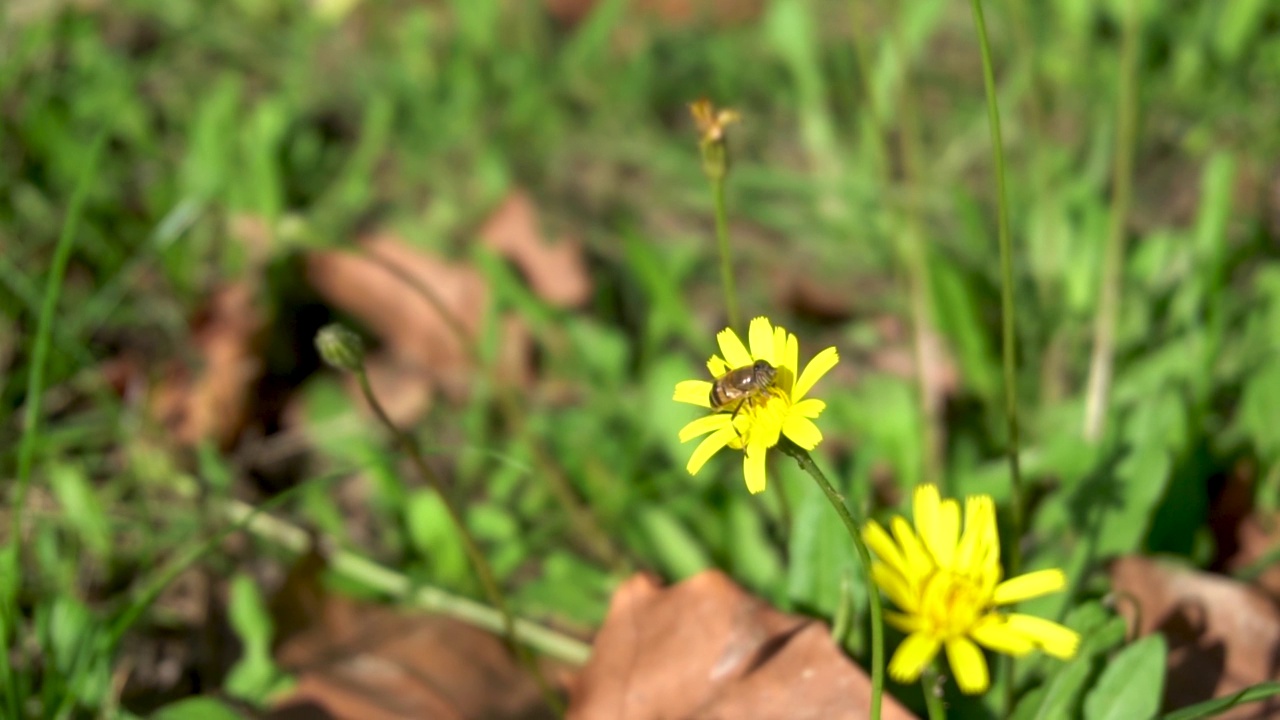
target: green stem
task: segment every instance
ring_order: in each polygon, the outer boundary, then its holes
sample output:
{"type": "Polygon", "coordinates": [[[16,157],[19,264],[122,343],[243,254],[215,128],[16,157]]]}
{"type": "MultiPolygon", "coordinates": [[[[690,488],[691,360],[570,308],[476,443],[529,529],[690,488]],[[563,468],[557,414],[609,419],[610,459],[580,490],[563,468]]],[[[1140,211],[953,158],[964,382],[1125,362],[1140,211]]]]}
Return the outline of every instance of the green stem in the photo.
{"type": "Polygon", "coordinates": [[[880,594],[871,577],[872,560],[869,551],[862,538],[858,524],[852,516],[843,498],[835,489],[815,462],[809,452],[784,438],[778,448],[795,459],[802,469],[814,479],[842,520],[859,556],[868,592],[871,620],[872,649],[871,668],[872,693],[870,715],[871,720],[879,720],[884,686],[884,639],[882,609],[880,594]]]}
{"type": "MultiPolygon", "coordinates": [[[[405,597],[416,607],[457,619],[491,632],[501,632],[504,626],[504,619],[501,613],[481,603],[412,581],[404,575],[357,554],[338,549],[330,557],[330,568],[340,576],[392,597],[405,597]]],[[[233,524],[232,529],[243,528],[257,537],[298,554],[304,553],[314,542],[305,530],[239,501],[229,500],[222,511],[233,524]]],[[[521,641],[542,654],[576,665],[583,665],[590,656],[590,647],[578,640],[527,620],[517,618],[514,624],[521,641]]]]}
{"type": "Polygon", "coordinates": [[[938,675],[935,669],[931,665],[921,677],[921,685],[926,706],[928,720],[946,720],[946,711],[938,675]]]}
{"type": "Polygon", "coordinates": [[[998,228],[1001,274],[1002,318],[1002,346],[1005,405],[1009,434],[1007,454],[1011,478],[1013,541],[1010,548],[1009,575],[1014,577],[1020,572],[1021,558],[1020,544],[1023,528],[1023,492],[1019,458],[1020,435],[1016,391],[1016,341],[1014,299],[1014,284],[1006,189],[1005,166],[996,89],[990,51],[981,0],[971,0],[980,46],[997,184],[998,228]]]}
{"type": "MultiPolygon", "coordinates": [[[[16,487],[12,502],[9,542],[0,571],[0,643],[4,647],[20,647],[21,643],[11,644],[9,633],[19,633],[18,590],[21,576],[20,552],[25,505],[39,435],[45,376],[55,316],[84,201],[107,133],[100,131],[85,155],[82,171],[70,200],[60,235],[55,248],[37,323],[31,354],[25,400],[22,437],[19,442],[16,487]]],[[[11,717],[22,717],[19,690],[8,651],[0,652],[0,678],[5,684],[11,717]]]]}
{"type": "MultiPolygon", "coordinates": [[[[1021,543],[1024,525],[1023,492],[1019,458],[1020,435],[1017,408],[1016,375],[1016,340],[1014,306],[1014,282],[1012,266],[1012,251],[1009,227],[1004,158],[997,93],[989,44],[981,0],[970,0],[979,41],[997,184],[998,231],[1001,273],[1002,319],[1002,346],[1005,404],[1009,435],[1007,453],[1010,470],[1012,543],[1010,543],[1008,568],[1010,577],[1018,576],[1021,564],[1021,543]]],[[[1014,700],[1014,659],[1010,656],[1001,661],[1005,692],[1004,702],[1006,715],[1012,711],[1014,700]]]]}
{"type": "Polygon", "coordinates": [[[721,277],[729,326],[737,331],[742,330],[734,281],[728,229],[725,193],[725,176],[710,177],[713,197],[715,222],[720,258],[721,277]]]}
{"type": "MultiPolygon", "coordinates": [[[[942,486],[945,481],[942,472],[942,443],[939,418],[941,410],[929,371],[937,363],[933,361],[930,336],[934,326],[932,315],[933,300],[929,281],[928,252],[924,239],[918,201],[908,194],[906,201],[891,206],[891,235],[897,239],[895,246],[906,275],[913,335],[913,351],[916,368],[916,392],[921,421],[923,482],[942,486]]],[[[918,176],[919,160],[922,154],[922,143],[911,84],[911,68],[909,62],[904,66],[896,95],[900,118],[900,127],[897,132],[901,162],[901,178],[896,177],[890,159],[892,153],[882,111],[877,104],[870,73],[871,61],[861,34],[864,24],[858,21],[855,7],[852,12],[854,45],[863,90],[876,165],[882,177],[883,187],[912,188],[918,176]]],[[[907,53],[901,22],[895,22],[889,40],[898,56],[906,63],[907,53]]]]}
{"type": "MultiPolygon", "coordinates": [[[[548,458],[537,437],[531,437],[533,455],[538,465],[538,476],[546,481],[553,497],[564,509],[574,531],[580,535],[593,555],[616,570],[627,570],[625,560],[591,509],[579,502],[571,485],[548,458]]],[[[467,359],[478,367],[486,361],[475,339],[458,316],[432,287],[392,261],[375,252],[369,252],[363,256],[407,285],[427,302],[448,327],[451,333],[467,354],[467,359]]],[[[520,436],[524,422],[520,407],[515,394],[500,387],[497,393],[500,406],[506,419],[513,425],[511,436],[520,436]]],[[[487,366],[492,384],[498,385],[492,362],[487,366]]]]}
{"type": "Polygon", "coordinates": [[[1126,15],[1122,38],[1120,83],[1117,113],[1116,145],[1112,179],[1113,195],[1106,241],[1087,388],[1083,434],[1087,440],[1096,441],[1101,435],[1108,406],[1114,358],[1115,330],[1119,312],[1125,239],[1125,229],[1132,193],[1132,168],[1138,121],[1137,84],[1138,67],[1137,59],[1141,30],[1140,3],[1132,2],[1126,15]]]}
{"type": "Polygon", "coordinates": [[[498,584],[492,569],[474,537],[470,532],[459,510],[451,499],[443,480],[425,460],[415,440],[396,425],[379,402],[368,380],[367,374],[362,365],[355,373],[364,396],[377,417],[392,435],[404,454],[410,459],[419,473],[439,496],[447,511],[489,601],[502,616],[503,631],[513,650],[538,684],[548,704],[560,715],[564,714],[563,705],[532,656],[521,642],[516,630],[515,618],[498,584]]]}

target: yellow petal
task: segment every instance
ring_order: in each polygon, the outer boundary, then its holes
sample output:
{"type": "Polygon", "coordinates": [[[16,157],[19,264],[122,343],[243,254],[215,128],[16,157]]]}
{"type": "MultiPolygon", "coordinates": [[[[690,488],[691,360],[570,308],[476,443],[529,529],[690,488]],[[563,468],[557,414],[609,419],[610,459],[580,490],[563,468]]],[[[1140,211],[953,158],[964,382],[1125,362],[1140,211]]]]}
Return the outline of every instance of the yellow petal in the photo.
{"type": "Polygon", "coordinates": [[[730,414],[719,413],[698,418],[685,425],[679,432],[679,438],[682,443],[694,438],[730,425],[730,414]]]}
{"type": "Polygon", "coordinates": [[[904,574],[908,581],[914,585],[929,575],[936,569],[932,559],[910,525],[902,517],[894,517],[891,526],[893,535],[903,552],[904,562],[904,574]]]}
{"type": "Polygon", "coordinates": [[[940,644],[938,640],[923,633],[915,633],[908,636],[899,646],[892,657],[888,667],[889,675],[896,681],[902,683],[914,682],[937,654],[940,644]]]}
{"type": "Polygon", "coordinates": [[[793,402],[798,401],[829,371],[838,363],[838,353],[835,347],[829,347],[819,353],[808,363],[799,377],[791,393],[793,402]]]}
{"type": "Polygon", "coordinates": [[[941,503],[936,519],[935,541],[934,556],[939,565],[945,567],[952,567],[960,533],[960,510],[959,505],[955,500],[949,499],[941,503]]]}
{"type": "Polygon", "coordinates": [[[994,502],[989,495],[977,495],[967,498],[963,533],[958,544],[956,555],[954,560],[956,568],[963,570],[976,571],[984,560],[989,557],[991,550],[989,546],[993,540],[998,552],[998,537],[994,537],[995,531],[994,502]]]}
{"type": "MultiPolygon", "coordinates": [[[[799,374],[798,361],[798,341],[795,335],[784,330],[782,339],[783,349],[779,355],[779,386],[793,401],[797,399],[793,395],[795,381],[799,374]]],[[[780,342],[775,335],[775,343],[780,342]]]]}
{"type": "Polygon", "coordinates": [[[1006,605],[1041,596],[1061,590],[1066,586],[1066,576],[1060,569],[1048,569],[1029,573],[1002,582],[995,588],[993,603],[997,605],[1006,605]]]}
{"type": "Polygon", "coordinates": [[[792,414],[787,418],[782,427],[782,433],[790,439],[797,445],[807,450],[813,450],[822,440],[822,434],[816,425],[806,417],[792,414]]]}
{"type": "Polygon", "coordinates": [[[687,380],[677,383],[673,396],[674,401],[692,404],[706,408],[710,407],[710,394],[712,383],[699,380],[687,380]]]}
{"type": "Polygon", "coordinates": [[[724,428],[706,437],[695,450],[686,466],[688,472],[692,475],[696,475],[706,462],[727,443],[729,439],[736,436],[731,426],[726,425],[724,428]]]}
{"type": "Polygon", "coordinates": [[[719,355],[714,355],[707,361],[707,367],[712,377],[717,379],[725,374],[732,369],[719,355]]]}
{"type": "Polygon", "coordinates": [[[749,327],[749,344],[752,357],[757,360],[765,360],[774,366],[775,358],[773,340],[773,327],[767,318],[761,316],[753,319],[749,327]]]}
{"type": "Polygon", "coordinates": [[[761,446],[764,450],[777,444],[783,427],[783,418],[786,411],[786,402],[783,398],[773,397],[762,407],[758,407],[749,415],[752,419],[750,434],[751,444],[761,446]]]}
{"type": "Polygon", "coordinates": [[[891,611],[885,611],[883,614],[884,621],[889,625],[905,633],[910,634],[918,631],[922,623],[918,615],[899,613],[891,611]]]}
{"type": "Polygon", "coordinates": [[[980,649],[971,641],[966,638],[956,638],[946,642],[946,652],[949,665],[960,689],[966,694],[980,694],[989,688],[989,677],[987,664],[980,649]]]}
{"type": "Polygon", "coordinates": [[[717,341],[723,357],[729,368],[734,369],[747,366],[752,364],[752,358],[736,333],[729,327],[717,333],[717,341]]]}
{"type": "Polygon", "coordinates": [[[940,539],[936,536],[938,518],[941,502],[940,493],[937,486],[932,484],[921,484],[916,487],[913,496],[913,519],[915,527],[925,547],[937,563],[938,557],[936,549],[940,539]]]}
{"type": "Polygon", "coordinates": [[[793,404],[790,412],[807,418],[816,419],[826,407],[826,402],[815,398],[808,398],[793,404]]]}
{"type": "Polygon", "coordinates": [[[749,493],[756,494],[766,490],[766,472],[765,459],[767,454],[765,449],[751,444],[747,448],[744,458],[744,477],[749,493]]]}
{"type": "Polygon", "coordinates": [[[994,614],[990,614],[980,619],[970,631],[970,635],[974,640],[992,650],[1017,657],[1024,656],[1038,647],[1025,635],[1011,628],[1006,618],[994,614]]]}
{"type": "Polygon", "coordinates": [[[863,527],[862,536],[865,543],[874,555],[881,561],[900,574],[905,575],[906,564],[903,555],[886,530],[876,520],[870,520],[863,527]]]}
{"type": "Polygon", "coordinates": [[[789,394],[790,388],[785,386],[780,382],[784,377],[788,376],[794,379],[794,373],[790,373],[784,372],[787,356],[787,331],[782,326],[774,326],[772,340],[774,356],[774,366],[780,371],[778,380],[774,381],[789,394]]]}
{"type": "Polygon", "coordinates": [[[917,614],[920,609],[920,603],[914,591],[912,586],[904,576],[884,563],[873,563],[872,570],[872,580],[875,585],[882,589],[895,606],[908,613],[917,614]]]}
{"type": "Polygon", "coordinates": [[[1034,616],[1014,613],[1006,616],[1006,622],[1010,630],[1023,634],[1038,647],[1048,654],[1061,659],[1068,659],[1074,656],[1080,644],[1080,635],[1074,631],[1057,623],[1034,616]]]}

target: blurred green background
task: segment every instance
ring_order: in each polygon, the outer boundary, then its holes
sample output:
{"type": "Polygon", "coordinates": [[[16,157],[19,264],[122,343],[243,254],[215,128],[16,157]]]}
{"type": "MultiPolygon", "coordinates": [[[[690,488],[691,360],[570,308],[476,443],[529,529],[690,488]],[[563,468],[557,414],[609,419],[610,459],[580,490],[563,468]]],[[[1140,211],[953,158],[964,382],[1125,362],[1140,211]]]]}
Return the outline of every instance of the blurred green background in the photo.
{"type": "MultiPolygon", "coordinates": [[[[142,711],[234,679],[192,669],[166,682],[143,673],[115,688],[111,667],[150,638],[184,635],[191,622],[155,609],[130,620],[124,647],[108,628],[186,551],[217,578],[239,577],[230,605],[249,608],[271,589],[260,563],[290,556],[264,540],[238,552],[204,545],[231,497],[254,505],[296,487],[273,512],[422,583],[480,597],[438,498],[409,472],[334,373],[320,368],[309,337],[327,319],[360,323],[317,296],[302,269],[310,252],[348,248],[373,230],[480,272],[493,302],[476,334],[482,360],[461,396],[439,398],[412,427],[467,507],[467,518],[522,614],[583,634],[601,622],[612,587],[632,569],[650,569],[673,581],[714,566],[779,607],[829,618],[852,611],[848,650],[866,665],[865,600],[844,531],[823,498],[784,457],[771,464],[769,492],[747,496],[737,456],[720,455],[692,479],[676,431],[696,413],[670,402],[675,382],[701,376],[724,316],[708,189],[687,104],[704,95],[744,116],[730,131],[729,216],[741,305],[747,317],[764,314],[800,335],[802,361],[835,344],[843,361],[816,391],[828,403],[818,457],[857,510],[874,515],[898,509],[918,481],[1008,501],[995,180],[978,45],[968,3],[777,0],[754,2],[308,2],[285,0],[64,2],[11,0],[0,9],[0,460],[8,516],[24,518],[20,565],[4,578],[16,603],[4,629],[37,650],[16,654],[6,691],[31,694],[44,717],[68,706],[86,714],[142,711]],[[207,361],[200,321],[221,289],[245,283],[265,335],[253,351],[263,375],[249,401],[250,419],[226,442],[176,440],[155,396],[179,367],[198,376],[207,361]],[[543,300],[512,265],[476,240],[483,222],[516,190],[529,195],[550,235],[577,238],[594,287],[589,300],[569,309],[543,300]],[[59,238],[71,223],[74,241],[52,328],[29,490],[15,506],[37,319],[59,238]],[[536,346],[531,383],[514,392],[492,377],[504,313],[526,322],[536,346]],[[270,461],[259,452],[284,433],[299,446],[270,461]]],[[[1280,7],[1269,1],[998,0],[986,4],[1002,115],[1015,282],[1024,473],[1032,493],[1024,545],[1029,567],[1065,567],[1073,589],[1035,607],[1053,618],[1106,593],[1105,560],[1127,553],[1166,553],[1215,570],[1228,560],[1211,517],[1225,489],[1262,514],[1280,503],[1280,266],[1275,238],[1280,231],[1280,7]],[[1116,306],[1109,384],[1093,438],[1084,430],[1101,300],[1112,290],[1116,306]]],[[[229,693],[260,702],[271,685],[266,669],[229,693]]]]}

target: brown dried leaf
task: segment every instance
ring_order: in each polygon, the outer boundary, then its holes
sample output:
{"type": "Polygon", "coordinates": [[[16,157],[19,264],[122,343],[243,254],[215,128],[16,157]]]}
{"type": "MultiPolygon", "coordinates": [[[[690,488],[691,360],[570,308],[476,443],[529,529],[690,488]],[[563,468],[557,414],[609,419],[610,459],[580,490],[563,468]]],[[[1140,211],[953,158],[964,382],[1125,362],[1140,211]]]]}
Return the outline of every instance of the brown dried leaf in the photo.
{"type": "Polygon", "coordinates": [[[581,305],[590,297],[592,285],[579,243],[565,237],[554,243],[550,242],[542,232],[536,208],[528,195],[521,191],[513,191],[491,215],[479,231],[479,235],[485,244],[517,265],[524,274],[535,293],[549,303],[559,307],[573,307],[581,305]]]}
{"type": "MultiPolygon", "coordinates": [[[[1231,694],[1258,682],[1275,679],[1280,668],[1280,611],[1260,590],[1224,577],[1171,566],[1148,558],[1128,557],[1115,562],[1110,571],[1115,593],[1132,601],[1117,604],[1140,635],[1158,632],[1166,637],[1169,647],[1169,667],[1166,680],[1164,706],[1169,711],[1214,697],[1231,694]]],[[[1275,698],[1237,708],[1217,717],[1235,720],[1275,717],[1280,711],[1280,700],[1275,698]]]]}
{"type": "MultiPolygon", "coordinates": [[[[399,372],[417,371],[456,400],[466,395],[475,366],[474,344],[482,321],[488,311],[489,291],[481,274],[471,267],[451,262],[410,247],[391,235],[375,235],[362,241],[357,252],[329,251],[313,253],[306,258],[306,271],[309,282],[331,305],[353,316],[374,333],[394,359],[399,372]]],[[[530,336],[517,324],[504,319],[499,378],[519,386],[529,383],[530,336]]]]}
{"type": "Polygon", "coordinates": [[[251,389],[261,375],[262,363],[259,355],[265,322],[255,301],[257,293],[253,285],[246,281],[223,286],[212,295],[206,308],[194,322],[191,341],[199,365],[194,367],[172,362],[152,397],[152,414],[159,418],[177,444],[190,446],[208,438],[224,449],[230,446],[249,419],[252,397],[251,389]]]}
{"type": "MultiPolygon", "coordinates": [[[[1280,515],[1274,514],[1264,517],[1252,513],[1240,521],[1236,529],[1237,552],[1232,556],[1227,566],[1230,571],[1241,570],[1257,563],[1265,562],[1280,544],[1280,515]]],[[[1273,601],[1280,602],[1280,566],[1271,561],[1253,580],[1253,584],[1271,597],[1273,601]]]]}
{"type": "MultiPolygon", "coordinates": [[[[837,649],[824,625],[807,618],[782,613],[744,592],[721,572],[710,570],[666,590],[650,577],[638,574],[617,589],[608,616],[595,641],[592,658],[572,685],[568,717],[572,720],[625,717],[631,720],[667,718],[741,718],[801,720],[868,717],[870,679],[837,649]]],[[[896,719],[915,717],[889,697],[885,699],[883,718],[896,719]]]]}
{"type": "Polygon", "coordinates": [[[408,614],[331,595],[319,588],[315,575],[324,564],[314,552],[301,560],[272,604],[284,638],[277,651],[278,662],[297,677],[297,685],[289,695],[278,702],[274,717],[326,717],[368,720],[415,718],[458,720],[477,718],[516,718],[532,720],[555,717],[532,680],[499,639],[483,631],[451,619],[419,614],[408,614]]]}

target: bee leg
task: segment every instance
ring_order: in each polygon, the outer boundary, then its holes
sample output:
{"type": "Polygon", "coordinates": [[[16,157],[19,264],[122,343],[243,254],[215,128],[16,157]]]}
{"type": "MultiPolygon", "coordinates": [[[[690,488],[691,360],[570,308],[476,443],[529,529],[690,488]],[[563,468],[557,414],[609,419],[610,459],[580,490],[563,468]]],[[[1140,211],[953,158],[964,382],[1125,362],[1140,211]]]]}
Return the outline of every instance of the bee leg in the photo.
{"type": "Polygon", "coordinates": [[[738,429],[735,422],[737,416],[743,405],[747,402],[747,398],[744,398],[739,401],[732,414],[730,420],[730,425],[734,428],[735,432],[740,440],[744,438],[738,429]]]}

